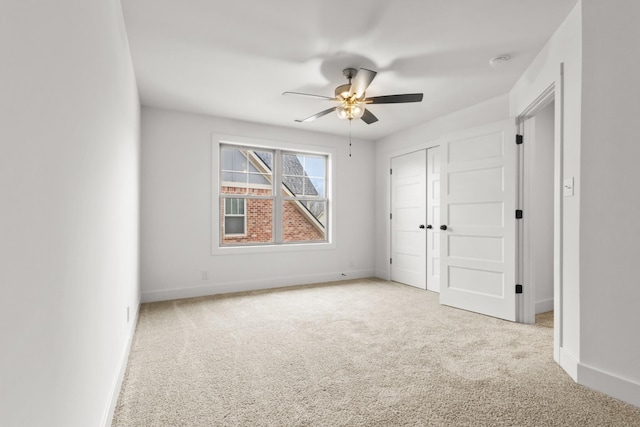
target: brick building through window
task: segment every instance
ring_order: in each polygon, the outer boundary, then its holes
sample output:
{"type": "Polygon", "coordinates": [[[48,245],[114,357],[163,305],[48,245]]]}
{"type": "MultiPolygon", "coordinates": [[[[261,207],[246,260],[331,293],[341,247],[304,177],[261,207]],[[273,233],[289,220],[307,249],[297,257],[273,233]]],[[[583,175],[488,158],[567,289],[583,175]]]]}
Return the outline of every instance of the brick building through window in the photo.
{"type": "Polygon", "coordinates": [[[221,149],[220,164],[221,171],[220,208],[221,245],[263,244],[278,243],[317,242],[327,240],[327,201],[325,192],[326,184],[326,156],[283,152],[276,150],[266,150],[254,148],[223,145],[221,149]],[[274,158],[279,170],[274,174],[274,158]],[[279,191],[274,188],[280,186],[279,191]]]}

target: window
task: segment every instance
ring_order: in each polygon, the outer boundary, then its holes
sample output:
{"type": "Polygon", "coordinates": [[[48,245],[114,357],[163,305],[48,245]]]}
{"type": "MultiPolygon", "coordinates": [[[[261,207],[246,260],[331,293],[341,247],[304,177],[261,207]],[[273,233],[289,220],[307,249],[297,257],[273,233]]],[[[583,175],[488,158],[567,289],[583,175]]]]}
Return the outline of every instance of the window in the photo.
{"type": "Polygon", "coordinates": [[[328,211],[329,201],[327,187],[328,155],[277,149],[267,149],[245,145],[219,144],[219,151],[219,236],[219,246],[270,245],[305,243],[322,243],[328,241],[328,211]]]}
{"type": "Polygon", "coordinates": [[[224,236],[245,235],[246,223],[245,208],[246,200],[238,198],[226,198],[224,204],[225,208],[224,223],[224,236]]]}

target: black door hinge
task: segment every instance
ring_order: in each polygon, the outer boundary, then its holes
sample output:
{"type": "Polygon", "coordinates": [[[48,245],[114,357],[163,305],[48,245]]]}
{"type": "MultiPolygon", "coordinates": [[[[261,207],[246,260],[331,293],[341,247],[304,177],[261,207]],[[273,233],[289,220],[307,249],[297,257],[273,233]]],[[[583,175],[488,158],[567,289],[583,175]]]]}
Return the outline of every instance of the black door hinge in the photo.
{"type": "Polygon", "coordinates": [[[518,294],[522,294],[523,292],[523,285],[519,284],[516,284],[515,287],[515,293],[518,294]]]}
{"type": "Polygon", "coordinates": [[[392,213],[390,213],[390,219],[392,219],[392,213]]]}
{"type": "Polygon", "coordinates": [[[517,134],[516,137],[516,144],[519,145],[523,144],[523,135],[517,134]]]}
{"type": "Polygon", "coordinates": [[[518,219],[522,219],[523,217],[523,210],[518,209],[518,210],[515,211],[515,218],[518,219]]]}
{"type": "Polygon", "coordinates": [[[390,174],[392,174],[392,169],[390,169],[390,174]]]}
{"type": "Polygon", "coordinates": [[[392,264],[392,258],[390,258],[390,264],[392,264]]]}

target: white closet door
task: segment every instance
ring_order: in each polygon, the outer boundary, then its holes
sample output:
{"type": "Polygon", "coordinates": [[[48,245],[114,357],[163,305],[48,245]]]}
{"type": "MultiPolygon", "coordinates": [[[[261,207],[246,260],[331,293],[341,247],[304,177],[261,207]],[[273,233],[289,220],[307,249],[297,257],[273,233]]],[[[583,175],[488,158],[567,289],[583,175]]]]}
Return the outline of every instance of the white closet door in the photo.
{"type": "Polygon", "coordinates": [[[434,147],[427,150],[427,289],[436,292],[440,292],[440,236],[441,232],[440,228],[440,190],[441,186],[440,179],[440,147],[434,147]]]}
{"type": "Polygon", "coordinates": [[[392,158],[391,163],[392,172],[391,177],[391,205],[392,209],[391,226],[391,280],[420,288],[426,289],[426,228],[425,224],[426,216],[426,153],[424,149],[416,152],[392,158]]]}

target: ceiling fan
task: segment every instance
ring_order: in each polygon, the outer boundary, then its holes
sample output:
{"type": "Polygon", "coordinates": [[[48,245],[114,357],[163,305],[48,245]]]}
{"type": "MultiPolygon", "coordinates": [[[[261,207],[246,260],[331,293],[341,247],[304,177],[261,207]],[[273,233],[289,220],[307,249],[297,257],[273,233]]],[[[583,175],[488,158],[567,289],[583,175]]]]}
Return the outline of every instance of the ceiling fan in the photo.
{"type": "Polygon", "coordinates": [[[366,91],[369,86],[375,77],[377,73],[371,70],[363,68],[357,70],[354,68],[347,68],[343,70],[344,76],[348,79],[348,83],[338,86],[335,90],[335,97],[330,97],[318,95],[295,92],[284,92],[283,95],[293,95],[309,97],[338,102],[338,105],[320,112],[304,119],[297,119],[296,122],[311,122],[332,112],[336,111],[339,118],[351,120],[356,119],[362,119],[365,123],[371,124],[379,120],[378,118],[366,108],[366,104],[387,104],[421,102],[423,98],[423,93],[389,95],[366,98],[366,91]]]}

